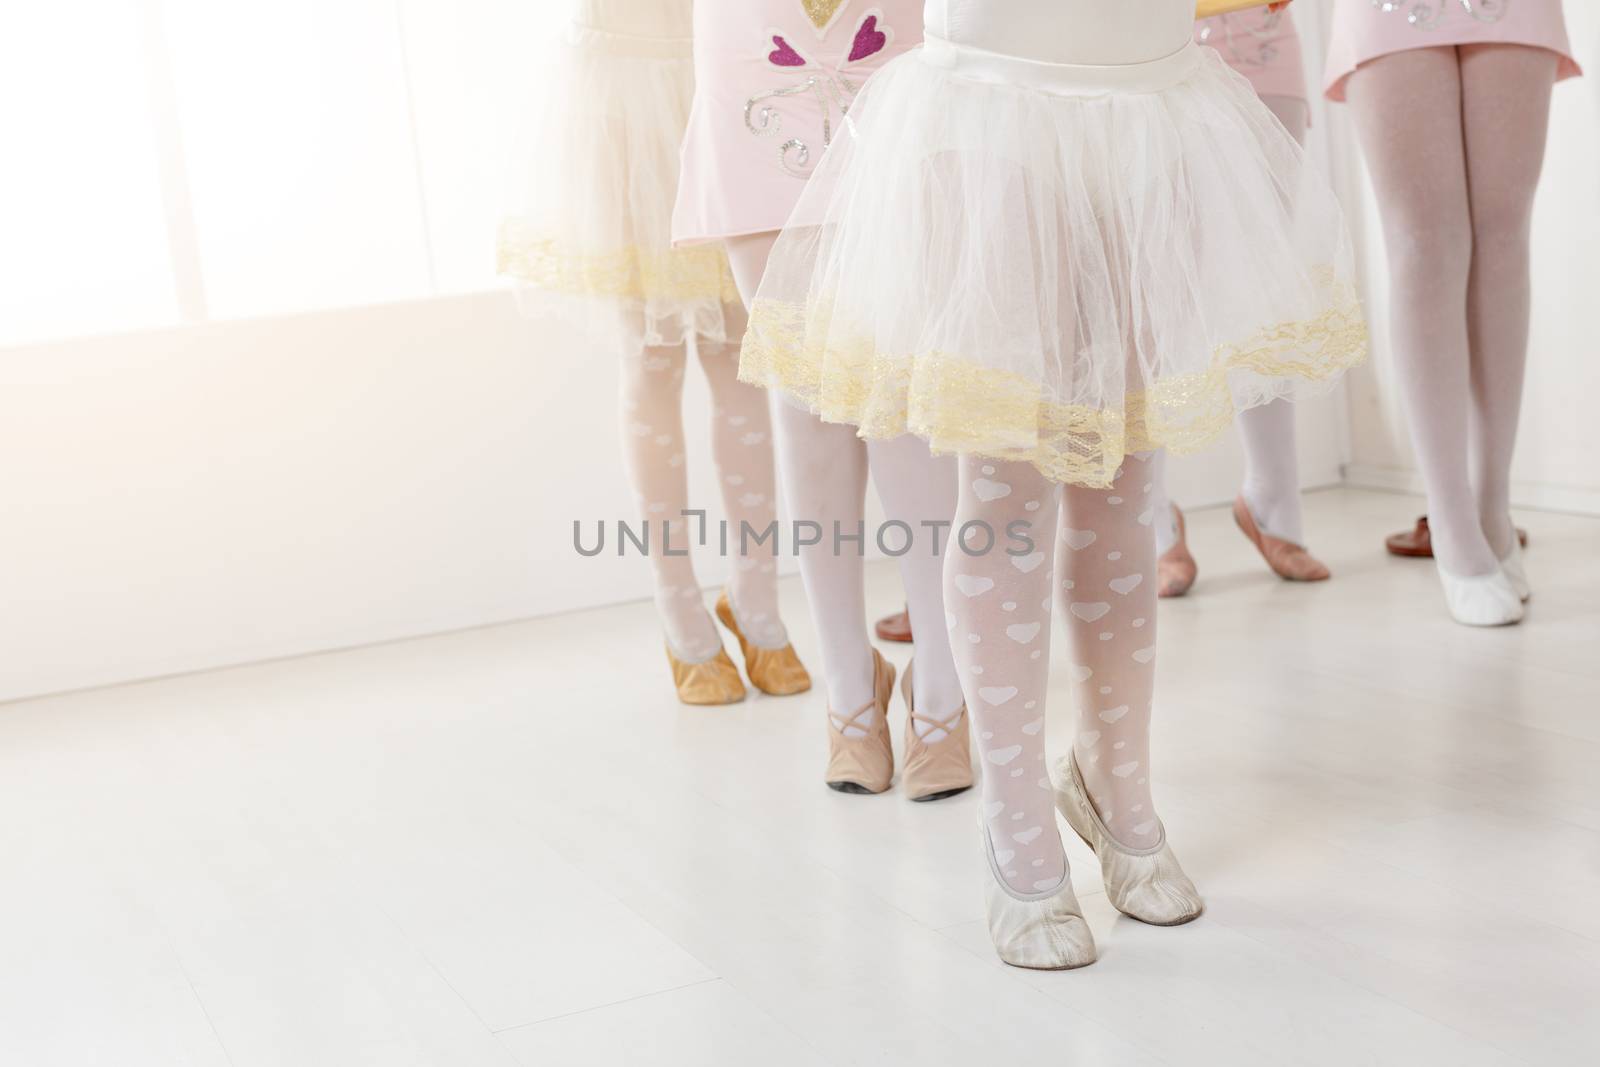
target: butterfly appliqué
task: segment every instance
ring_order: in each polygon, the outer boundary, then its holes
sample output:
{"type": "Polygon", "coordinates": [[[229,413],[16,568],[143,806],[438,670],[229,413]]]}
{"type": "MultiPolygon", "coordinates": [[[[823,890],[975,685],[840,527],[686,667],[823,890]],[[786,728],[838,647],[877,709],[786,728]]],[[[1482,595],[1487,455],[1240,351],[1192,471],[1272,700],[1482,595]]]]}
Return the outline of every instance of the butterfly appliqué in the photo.
{"type": "MultiPolygon", "coordinates": [[[[893,40],[893,30],[883,23],[883,12],[871,8],[858,20],[847,51],[830,61],[818,57],[812,49],[795,46],[782,31],[769,30],[763,44],[765,64],[775,72],[795,75],[796,81],[755,94],[744,105],[744,122],[754,136],[765,137],[780,133],[783,119],[769,101],[785,97],[809,95],[815,99],[821,118],[821,150],[825,150],[832,143],[835,113],[848,125],[848,110],[860,85],[851,75],[854,68],[883,53],[893,40]]],[[[801,179],[809,177],[814,163],[812,145],[800,137],[789,137],[778,146],[779,163],[786,172],[801,179]]]]}

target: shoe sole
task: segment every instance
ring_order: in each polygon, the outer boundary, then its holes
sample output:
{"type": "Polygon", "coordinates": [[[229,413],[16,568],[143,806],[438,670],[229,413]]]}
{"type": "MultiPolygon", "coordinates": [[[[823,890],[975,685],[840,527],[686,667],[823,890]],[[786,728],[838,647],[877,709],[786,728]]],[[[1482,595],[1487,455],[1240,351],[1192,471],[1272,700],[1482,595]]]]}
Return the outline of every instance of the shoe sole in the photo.
{"type": "Polygon", "coordinates": [[[1044,972],[1058,972],[1079,969],[1090,966],[1098,962],[1098,958],[1075,964],[1059,966],[1042,966],[1014,963],[996,955],[1003,964],[1019,969],[1044,972]]]}
{"type": "Polygon", "coordinates": [[[879,795],[879,793],[869,789],[859,783],[851,781],[831,781],[826,783],[829,789],[842,793],[854,795],[879,795]]]}
{"type": "Polygon", "coordinates": [[[691,707],[712,707],[727,706],[743,702],[748,694],[742,694],[736,697],[725,700],[697,701],[687,700],[679,697],[678,702],[684,706],[691,707]]]}
{"type": "Polygon", "coordinates": [[[955,796],[970,790],[972,786],[968,785],[908,798],[913,803],[923,803],[935,801],[955,796]]]}

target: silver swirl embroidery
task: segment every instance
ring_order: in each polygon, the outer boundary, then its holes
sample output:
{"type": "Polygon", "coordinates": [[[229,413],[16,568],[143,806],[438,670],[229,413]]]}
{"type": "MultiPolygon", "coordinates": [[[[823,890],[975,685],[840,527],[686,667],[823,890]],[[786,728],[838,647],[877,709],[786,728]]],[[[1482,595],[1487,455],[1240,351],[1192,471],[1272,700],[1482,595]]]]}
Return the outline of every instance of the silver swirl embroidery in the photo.
{"type": "Polygon", "coordinates": [[[1407,22],[1415,28],[1425,30],[1437,29],[1452,6],[1458,4],[1466,16],[1482,23],[1495,23],[1504,18],[1510,7],[1512,0],[1371,0],[1373,7],[1385,15],[1404,11],[1407,22]]]}
{"type": "MultiPolygon", "coordinates": [[[[827,72],[809,74],[799,84],[760,92],[748,99],[744,109],[745,124],[750,132],[760,138],[778,133],[782,128],[782,117],[775,108],[764,102],[778,98],[809,94],[815,97],[821,119],[821,147],[825,151],[833,140],[833,109],[837,108],[841,117],[848,123],[848,111],[857,88],[856,84],[842,74],[827,72]]],[[[813,155],[811,145],[799,137],[792,137],[779,144],[778,163],[787,173],[802,179],[809,177],[813,155]]]]}
{"type": "Polygon", "coordinates": [[[1241,16],[1227,14],[1208,19],[1201,29],[1199,35],[1200,43],[1216,48],[1222,53],[1231,66],[1255,67],[1268,65],[1277,59],[1280,54],[1279,39],[1282,35],[1281,28],[1283,12],[1265,12],[1252,24],[1240,25],[1241,16]],[[1216,32],[1220,26],[1221,34],[1216,32]]]}

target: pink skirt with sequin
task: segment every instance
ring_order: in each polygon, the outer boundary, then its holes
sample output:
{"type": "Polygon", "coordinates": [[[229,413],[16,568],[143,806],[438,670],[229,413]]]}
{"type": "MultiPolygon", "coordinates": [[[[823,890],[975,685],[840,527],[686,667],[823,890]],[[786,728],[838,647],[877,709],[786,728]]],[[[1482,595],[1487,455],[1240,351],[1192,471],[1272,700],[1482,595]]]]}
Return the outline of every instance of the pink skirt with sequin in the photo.
{"type": "Polygon", "coordinates": [[[1547,49],[1559,57],[1558,80],[1582,74],[1572,55],[1560,0],[1335,0],[1325,91],[1329,100],[1344,101],[1346,80],[1360,65],[1385,55],[1419,48],[1478,44],[1501,43],[1547,49]]]}
{"type": "Polygon", "coordinates": [[[847,108],[867,79],[887,62],[921,42],[923,0],[696,0],[694,7],[695,94],[682,151],[682,166],[672,227],[674,244],[681,245],[783,229],[813,170],[832,140],[848,134],[847,108]]]}

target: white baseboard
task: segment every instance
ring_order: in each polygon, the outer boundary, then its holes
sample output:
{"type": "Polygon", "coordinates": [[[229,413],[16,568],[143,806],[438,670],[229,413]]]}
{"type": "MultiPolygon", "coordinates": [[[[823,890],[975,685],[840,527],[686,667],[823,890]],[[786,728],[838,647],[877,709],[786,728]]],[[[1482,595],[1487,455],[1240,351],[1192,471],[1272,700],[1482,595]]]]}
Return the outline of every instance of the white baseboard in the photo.
{"type": "MultiPolygon", "coordinates": [[[[1600,516],[1600,487],[1579,486],[1519,481],[1513,484],[1512,503],[1514,507],[1581,515],[1600,516]]],[[[1344,482],[1347,487],[1406,493],[1420,495],[1424,492],[1420,476],[1415,470],[1364,464],[1346,464],[1344,470],[1344,482]]]]}

